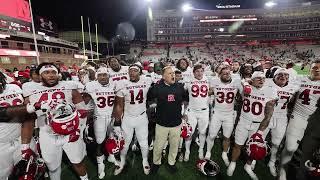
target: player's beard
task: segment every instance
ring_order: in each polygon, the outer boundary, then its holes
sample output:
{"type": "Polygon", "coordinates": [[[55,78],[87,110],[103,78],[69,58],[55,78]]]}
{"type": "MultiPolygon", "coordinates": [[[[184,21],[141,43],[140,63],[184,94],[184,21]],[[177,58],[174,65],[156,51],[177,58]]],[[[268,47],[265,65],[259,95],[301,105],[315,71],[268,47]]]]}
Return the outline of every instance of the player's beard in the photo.
{"type": "Polygon", "coordinates": [[[133,82],[138,82],[140,79],[140,77],[137,77],[133,79],[130,78],[130,81],[133,82]]]}
{"type": "Polygon", "coordinates": [[[116,72],[119,72],[121,68],[121,65],[117,65],[119,66],[113,68],[112,70],[116,72]]]}
{"type": "Polygon", "coordinates": [[[56,80],[55,83],[51,84],[46,81],[47,80],[42,79],[42,82],[44,86],[49,87],[53,87],[57,85],[59,81],[60,80],[56,80]]]}
{"type": "Polygon", "coordinates": [[[222,78],[220,78],[221,80],[221,82],[225,83],[229,83],[233,80],[230,78],[226,80],[222,78]]]}

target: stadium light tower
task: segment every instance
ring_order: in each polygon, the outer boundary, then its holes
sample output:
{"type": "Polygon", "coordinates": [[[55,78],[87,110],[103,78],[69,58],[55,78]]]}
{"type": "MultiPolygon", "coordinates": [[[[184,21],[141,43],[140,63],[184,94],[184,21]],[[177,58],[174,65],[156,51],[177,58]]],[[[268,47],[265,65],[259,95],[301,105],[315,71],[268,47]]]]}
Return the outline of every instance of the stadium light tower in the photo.
{"type": "Polygon", "coordinates": [[[181,8],[183,12],[188,12],[193,9],[192,5],[190,3],[187,3],[183,4],[181,8]]]}
{"type": "Polygon", "coordinates": [[[265,7],[267,8],[271,8],[275,6],[276,5],[278,4],[272,1],[269,1],[265,3],[265,7]]]}

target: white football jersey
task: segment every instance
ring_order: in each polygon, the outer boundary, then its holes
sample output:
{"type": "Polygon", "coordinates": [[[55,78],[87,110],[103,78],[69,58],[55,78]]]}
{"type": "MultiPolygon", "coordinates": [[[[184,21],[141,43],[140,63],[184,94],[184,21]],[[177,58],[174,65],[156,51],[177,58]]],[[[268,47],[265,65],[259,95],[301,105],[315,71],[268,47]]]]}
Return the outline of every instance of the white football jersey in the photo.
{"type": "Polygon", "coordinates": [[[282,117],[282,116],[286,117],[287,111],[287,105],[293,97],[296,92],[297,92],[299,87],[293,84],[290,84],[290,83],[284,87],[280,87],[274,83],[273,79],[266,79],[266,85],[270,86],[276,89],[277,90],[277,94],[279,98],[273,112],[275,114],[279,114],[277,115],[282,117]]]}
{"type": "Polygon", "coordinates": [[[233,112],[234,109],[235,99],[238,92],[241,94],[243,89],[240,80],[238,80],[232,79],[230,83],[226,84],[222,82],[221,82],[220,78],[213,78],[210,82],[210,86],[213,90],[215,99],[214,97],[215,102],[214,107],[214,111],[223,112],[233,112]]]}
{"type": "MultiPolygon", "coordinates": [[[[19,86],[12,84],[7,84],[5,89],[4,89],[3,93],[0,94],[0,107],[5,107],[21,105],[25,102],[22,95],[22,91],[19,86]]],[[[0,123],[0,142],[9,142],[19,137],[21,133],[21,123],[0,123]]]]}
{"type": "MultiPolygon", "coordinates": [[[[27,88],[23,88],[23,96],[25,97],[29,97],[29,100],[31,104],[38,102],[42,103],[41,102],[45,101],[49,102],[55,99],[62,99],[66,100],[67,103],[71,104],[73,103],[72,98],[72,90],[76,90],[79,88],[78,87],[74,82],[70,81],[59,81],[59,82],[56,86],[52,87],[47,87],[42,85],[42,83],[35,84],[33,87],[27,88]]],[[[49,123],[46,120],[46,116],[41,113],[39,114],[38,110],[36,113],[38,117],[38,127],[44,126],[45,125],[49,123]]]]}
{"type": "Polygon", "coordinates": [[[108,68],[109,76],[110,80],[114,82],[115,81],[122,81],[128,79],[129,79],[128,68],[130,67],[126,66],[121,66],[121,69],[117,72],[114,71],[110,68],[108,68]]]}
{"type": "Polygon", "coordinates": [[[115,99],[115,87],[114,83],[110,83],[106,85],[102,85],[97,81],[94,81],[87,83],[85,87],[85,92],[89,94],[93,100],[95,105],[94,110],[95,110],[95,114],[107,114],[111,115],[112,112],[115,99]]]}
{"type": "Polygon", "coordinates": [[[316,106],[318,101],[320,97],[320,81],[312,81],[307,77],[300,77],[296,80],[298,80],[299,86],[299,90],[297,98],[295,104],[293,112],[302,116],[308,116],[314,113],[317,108],[316,106]]]}
{"type": "Polygon", "coordinates": [[[74,85],[77,86],[77,90],[81,93],[85,92],[84,91],[85,86],[79,81],[70,81],[76,84],[74,85]]]}
{"type": "Polygon", "coordinates": [[[208,94],[209,90],[209,83],[208,79],[204,76],[201,80],[199,80],[193,77],[189,80],[191,81],[185,83],[184,88],[188,91],[189,97],[189,103],[188,107],[193,110],[199,110],[210,107],[209,106],[209,99],[210,99],[208,94]]]}
{"type": "Polygon", "coordinates": [[[258,89],[252,86],[252,92],[248,95],[244,95],[243,97],[243,101],[241,113],[241,118],[251,121],[257,122],[261,122],[265,116],[264,112],[265,110],[266,103],[272,100],[276,100],[278,99],[277,92],[275,88],[265,84],[262,88],[258,89]]]}
{"type": "Polygon", "coordinates": [[[139,78],[141,79],[137,82],[132,82],[128,80],[125,81],[117,86],[116,95],[119,97],[125,97],[124,114],[132,116],[137,116],[143,114],[146,110],[146,105],[147,93],[152,83],[151,79],[149,78],[139,78]]]}
{"type": "Polygon", "coordinates": [[[185,70],[187,71],[181,72],[183,80],[182,78],[182,82],[184,83],[185,82],[191,81],[190,80],[194,75],[193,76],[193,71],[191,67],[189,67],[185,70]]]}

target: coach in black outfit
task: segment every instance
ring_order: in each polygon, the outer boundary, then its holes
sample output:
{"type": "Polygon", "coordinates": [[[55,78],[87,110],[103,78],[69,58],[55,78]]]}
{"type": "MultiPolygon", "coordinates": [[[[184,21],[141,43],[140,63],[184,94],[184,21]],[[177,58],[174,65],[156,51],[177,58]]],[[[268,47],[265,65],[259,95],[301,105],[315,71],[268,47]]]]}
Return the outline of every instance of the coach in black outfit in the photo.
{"type": "Polygon", "coordinates": [[[148,97],[148,102],[156,102],[157,106],[156,115],[156,125],[154,146],[153,153],[153,161],[152,172],[156,173],[158,169],[161,164],[162,150],[167,140],[168,140],[169,144],[168,165],[169,171],[173,173],[177,171],[175,164],[177,155],[180,138],[182,118],[182,103],[188,99],[188,95],[184,89],[183,84],[175,82],[175,75],[172,67],[168,66],[163,68],[163,72],[162,79],[157,83],[149,90],[148,97]]]}

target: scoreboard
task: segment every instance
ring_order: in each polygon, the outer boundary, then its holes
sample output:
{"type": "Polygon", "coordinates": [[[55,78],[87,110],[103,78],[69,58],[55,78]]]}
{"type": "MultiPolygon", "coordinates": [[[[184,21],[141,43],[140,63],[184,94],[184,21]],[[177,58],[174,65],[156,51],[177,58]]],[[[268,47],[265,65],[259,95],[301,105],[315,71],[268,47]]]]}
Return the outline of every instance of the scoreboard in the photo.
{"type": "Polygon", "coordinates": [[[26,0],[0,0],[0,29],[4,30],[15,31],[27,32],[31,32],[31,18],[30,13],[29,2],[26,0]]]}

